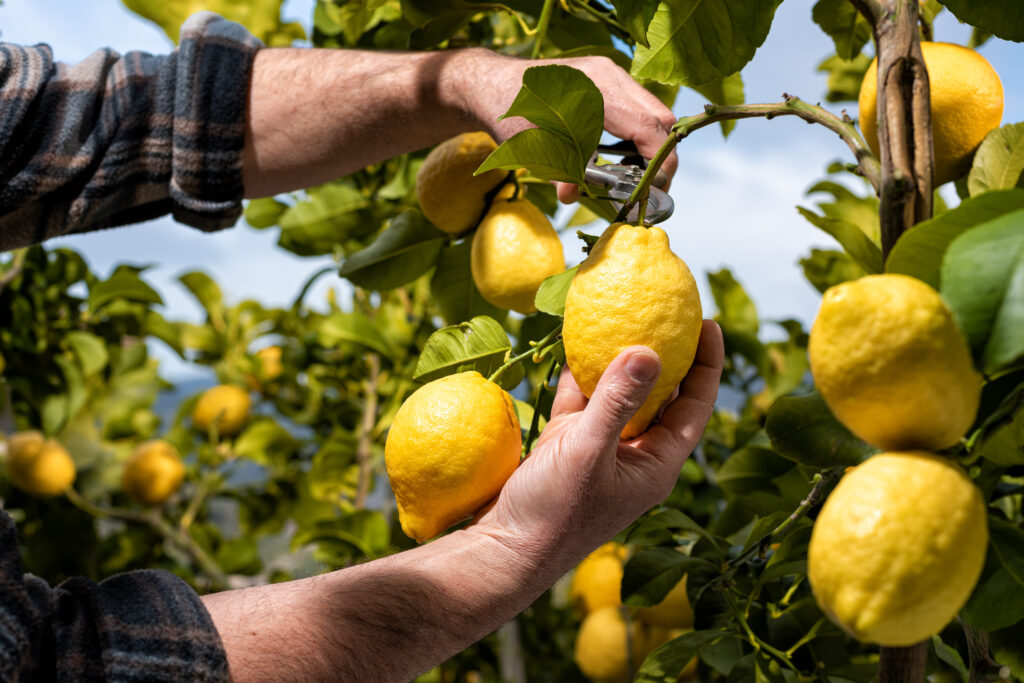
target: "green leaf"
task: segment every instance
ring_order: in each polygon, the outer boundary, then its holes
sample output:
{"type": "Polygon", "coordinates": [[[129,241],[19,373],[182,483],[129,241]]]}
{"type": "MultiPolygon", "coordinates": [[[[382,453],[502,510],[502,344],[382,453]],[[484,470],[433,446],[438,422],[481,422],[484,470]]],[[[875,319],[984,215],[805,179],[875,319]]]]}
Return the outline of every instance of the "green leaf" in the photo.
{"type": "Polygon", "coordinates": [[[162,299],[156,291],[142,280],[137,271],[129,268],[119,267],[107,280],[97,282],[90,287],[88,303],[90,311],[94,312],[114,300],[121,299],[149,304],[163,304],[162,299]]]}
{"type": "MultiPolygon", "coordinates": [[[[982,457],[998,465],[1007,467],[1024,463],[1024,384],[1020,384],[1001,401],[996,410],[989,414],[980,428],[980,446],[978,450],[982,457]]],[[[991,382],[988,387],[995,386],[991,382]]]]}
{"type": "Polygon", "coordinates": [[[252,227],[256,229],[264,229],[276,225],[281,216],[289,207],[285,204],[273,198],[260,198],[249,201],[245,209],[244,217],[247,223],[252,227]]]}
{"type": "Polygon", "coordinates": [[[860,14],[849,0],[818,0],[812,11],[813,20],[835,43],[837,56],[844,60],[850,60],[860,55],[863,48],[872,38],[872,29],[868,21],[860,14]]]}
{"type": "Polygon", "coordinates": [[[634,681],[638,683],[668,683],[676,681],[682,671],[702,648],[724,637],[733,637],[733,634],[718,630],[691,631],[659,647],[646,658],[634,681]]]}
{"type": "Polygon", "coordinates": [[[603,97],[591,80],[581,70],[561,65],[548,65],[528,68],[523,75],[523,85],[516,98],[502,119],[515,116],[524,117],[538,127],[522,131],[502,143],[482,164],[477,173],[497,168],[508,170],[527,167],[535,176],[548,180],[557,180],[584,184],[584,170],[600,139],[603,130],[604,112],[603,97]]]}
{"type": "Polygon", "coordinates": [[[443,328],[431,335],[419,359],[414,375],[416,381],[427,382],[449,375],[474,369],[487,377],[503,364],[507,355],[511,350],[511,344],[505,331],[499,323],[486,316],[478,316],[467,322],[443,328]]]}
{"type": "Polygon", "coordinates": [[[748,63],[767,36],[775,11],[782,0],[718,0],[714,2],[699,0],[665,0],[660,4],[646,32],[650,47],[640,46],[636,49],[631,73],[635,78],[656,80],[663,83],[690,86],[700,85],[738,72],[748,63]]]}
{"type": "Polygon", "coordinates": [[[630,557],[625,566],[621,587],[621,596],[624,604],[633,607],[645,607],[659,604],[679,582],[690,568],[698,564],[712,566],[710,562],[703,558],[690,557],[670,548],[650,548],[638,550],[630,557]]]}
{"type": "Polygon", "coordinates": [[[477,316],[488,316],[500,321],[506,318],[508,311],[486,301],[480,293],[473,280],[471,269],[471,251],[472,239],[466,239],[456,244],[452,244],[444,248],[439,257],[435,271],[430,283],[431,295],[441,309],[441,313],[446,323],[457,324],[477,316]]]}
{"type": "Polygon", "coordinates": [[[647,544],[645,539],[654,538],[660,538],[659,530],[681,530],[695,533],[706,539],[716,551],[720,551],[722,547],[722,542],[685,513],[677,509],[665,509],[653,513],[642,519],[632,527],[627,537],[627,542],[642,545],[647,544]]]}
{"type": "Polygon", "coordinates": [[[180,27],[189,15],[201,9],[213,11],[227,19],[241,23],[257,38],[267,45],[273,47],[290,45],[293,40],[306,38],[302,25],[295,23],[283,23],[280,14],[283,0],[249,0],[242,2],[235,0],[204,0],[199,4],[178,0],[123,0],[124,4],[132,11],[160,26],[176,44],[179,39],[180,27]]]}
{"type": "MultiPolygon", "coordinates": [[[[713,103],[724,105],[736,105],[744,103],[744,87],[741,72],[736,73],[716,79],[700,85],[690,87],[713,103]]],[[[723,137],[727,137],[734,128],[737,122],[736,120],[726,120],[721,122],[723,137]]]]}
{"type": "Polygon", "coordinates": [[[755,446],[746,446],[732,453],[717,471],[715,478],[716,482],[728,496],[741,496],[748,493],[759,491],[777,492],[776,488],[770,481],[793,468],[793,463],[768,449],[755,446]]]}
{"type": "Polygon", "coordinates": [[[818,65],[817,70],[828,74],[827,83],[826,101],[831,102],[857,101],[864,76],[872,60],[865,54],[861,54],[851,60],[847,61],[834,56],[827,58],[818,65]]]}
{"type": "Polygon", "coordinates": [[[87,396],[85,382],[85,376],[78,365],[62,355],[56,355],[54,360],[61,370],[63,376],[66,393],[67,415],[68,419],[73,418],[79,411],[85,403],[87,396]]]}
{"type": "Polygon", "coordinates": [[[844,282],[857,279],[866,275],[865,271],[853,261],[851,257],[843,251],[812,249],[811,254],[799,261],[806,278],[819,292],[823,293],[831,287],[844,282]]]}
{"type": "Polygon", "coordinates": [[[232,445],[232,452],[236,455],[265,466],[278,465],[285,466],[291,455],[297,451],[301,444],[287,430],[271,418],[253,420],[235,440],[232,445]]]}
{"type": "Polygon", "coordinates": [[[616,15],[620,22],[629,32],[638,45],[645,47],[650,47],[647,37],[647,29],[659,5],[659,0],[613,0],[612,3],[616,11],[616,15]]]}
{"type": "Polygon", "coordinates": [[[839,466],[855,466],[878,450],[855,437],[834,417],[817,391],[805,396],[781,398],[774,403],[767,415],[765,429],[775,450],[780,454],[801,464],[823,469],[839,466]]]}
{"type": "Polygon", "coordinates": [[[313,255],[333,252],[338,244],[347,239],[371,233],[377,229],[380,223],[372,221],[371,202],[352,186],[341,182],[335,182],[307,190],[307,199],[287,209],[280,217],[278,223],[281,229],[280,242],[281,246],[301,255],[313,255]]]}
{"type": "Polygon", "coordinates": [[[1024,613],[1024,530],[1009,522],[989,516],[989,545],[984,568],[971,596],[961,612],[962,619],[970,625],[983,630],[992,630],[1004,628],[1017,622],[1024,613]]]}
{"type": "Polygon", "coordinates": [[[941,282],[940,273],[943,259],[950,244],[955,238],[967,231],[1005,214],[1024,208],[1024,190],[1010,189],[991,192],[967,199],[954,209],[919,224],[904,233],[897,241],[886,262],[886,272],[906,274],[918,278],[939,290],[941,282]]]}
{"type": "Polygon", "coordinates": [[[994,190],[1018,187],[1024,187],[1024,130],[1024,122],[1012,124],[1008,124],[990,132],[985,138],[975,154],[971,170],[968,177],[968,189],[972,197],[994,190]]]}
{"type": "Polygon", "coordinates": [[[882,257],[880,248],[855,224],[845,220],[820,215],[803,207],[796,207],[800,214],[814,225],[835,238],[856,263],[868,273],[873,274],[882,272],[882,257]]]}
{"type": "Polygon", "coordinates": [[[177,279],[189,290],[203,308],[211,322],[223,320],[224,312],[223,294],[216,282],[208,275],[199,271],[195,271],[182,275],[177,279]]]}
{"type": "Polygon", "coordinates": [[[70,408],[67,395],[63,394],[56,394],[47,397],[43,402],[41,409],[41,422],[42,430],[46,435],[51,436],[59,432],[66,423],[70,415],[70,408]]]}
{"type": "Polygon", "coordinates": [[[959,236],[950,243],[941,269],[942,294],[952,309],[983,371],[991,373],[1012,365],[1024,357],[1024,277],[1024,210],[1018,210],[990,221],[959,236]]]}
{"type": "Polygon", "coordinates": [[[557,274],[548,277],[541,284],[535,296],[535,305],[539,311],[553,315],[560,316],[564,315],[565,302],[570,286],[579,266],[575,266],[557,274]]]}
{"type": "Polygon", "coordinates": [[[358,482],[358,467],[355,463],[357,444],[355,437],[349,432],[336,430],[321,445],[314,457],[309,474],[309,483],[311,494],[318,500],[336,505],[343,499],[354,498],[358,482]]]}
{"type": "Polygon", "coordinates": [[[425,220],[418,211],[406,211],[393,219],[369,246],[349,256],[342,265],[339,274],[357,286],[367,289],[385,290],[395,288],[413,281],[425,273],[435,264],[448,236],[425,220]]]}
{"type": "Polygon", "coordinates": [[[90,376],[101,371],[107,364],[109,360],[109,355],[103,339],[91,333],[75,331],[67,334],[65,339],[74,352],[85,375],[90,376]]]}
{"type": "Polygon", "coordinates": [[[954,14],[960,21],[981,29],[1003,39],[1016,42],[1024,42],[1024,14],[1017,0],[985,0],[981,2],[977,0],[939,0],[942,4],[954,14]]]}
{"type": "Polygon", "coordinates": [[[216,551],[216,561],[224,572],[234,574],[244,574],[251,575],[259,573],[262,568],[262,564],[259,553],[259,546],[257,540],[251,537],[244,536],[237,539],[223,543],[216,551]]]}
{"type": "Polygon", "coordinates": [[[942,641],[940,635],[936,634],[931,637],[931,645],[937,658],[950,666],[966,680],[968,676],[968,672],[963,660],[959,653],[955,648],[948,645],[942,641]]]}
{"type": "Polygon", "coordinates": [[[721,324],[729,327],[731,331],[756,335],[759,328],[758,314],[754,304],[742,286],[734,277],[729,269],[723,269],[715,273],[707,273],[708,280],[718,311],[715,319],[721,324]]]}
{"type": "Polygon", "coordinates": [[[362,313],[358,312],[348,313],[339,312],[326,317],[321,323],[317,331],[317,340],[322,346],[330,348],[343,343],[352,343],[364,346],[385,356],[389,355],[391,351],[386,339],[374,323],[362,313]]]}
{"type": "Polygon", "coordinates": [[[1001,665],[1010,667],[1012,673],[1019,674],[1024,671],[1024,648],[1021,648],[1021,643],[1024,643],[1024,619],[1010,627],[994,631],[989,633],[989,643],[992,655],[996,662],[1001,665]]]}
{"type": "Polygon", "coordinates": [[[880,244],[879,199],[872,193],[861,196],[853,192],[842,184],[828,180],[818,182],[806,191],[806,195],[819,194],[832,194],[832,201],[820,201],[817,205],[824,215],[830,218],[840,219],[855,225],[876,244],[880,244]]]}

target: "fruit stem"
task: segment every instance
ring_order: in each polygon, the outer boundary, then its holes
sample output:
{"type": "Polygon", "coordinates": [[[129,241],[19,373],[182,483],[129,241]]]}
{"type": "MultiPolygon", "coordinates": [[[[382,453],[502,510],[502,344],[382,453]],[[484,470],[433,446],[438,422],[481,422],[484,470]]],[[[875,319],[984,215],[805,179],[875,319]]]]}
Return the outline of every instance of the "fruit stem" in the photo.
{"type": "Polygon", "coordinates": [[[556,359],[552,358],[544,380],[537,388],[537,395],[533,407],[533,414],[527,436],[523,443],[523,456],[529,453],[532,448],[533,443],[539,435],[540,405],[546,391],[551,391],[550,382],[556,369],[559,365],[556,359]]]}
{"type": "Polygon", "coordinates": [[[680,118],[673,127],[672,132],[651,160],[640,181],[618,214],[616,221],[623,221],[634,205],[641,204],[640,212],[641,218],[645,213],[646,198],[655,175],[679,142],[695,131],[721,121],[760,117],[770,119],[780,116],[794,115],[810,123],[822,125],[838,135],[849,147],[857,160],[860,173],[867,179],[877,193],[881,193],[881,167],[854,124],[818,106],[806,102],[785,93],[783,102],[736,105],[706,105],[704,113],[680,118]]]}
{"type": "Polygon", "coordinates": [[[545,0],[535,29],[534,41],[531,54],[531,59],[538,59],[541,54],[542,45],[546,35],[555,2],[555,0],[545,0]]]}
{"type": "Polygon", "coordinates": [[[539,341],[533,346],[526,351],[510,358],[492,374],[488,377],[488,381],[495,382],[507,369],[520,362],[535,355],[540,356],[543,352],[557,337],[561,332],[563,325],[559,324],[539,341]]]}

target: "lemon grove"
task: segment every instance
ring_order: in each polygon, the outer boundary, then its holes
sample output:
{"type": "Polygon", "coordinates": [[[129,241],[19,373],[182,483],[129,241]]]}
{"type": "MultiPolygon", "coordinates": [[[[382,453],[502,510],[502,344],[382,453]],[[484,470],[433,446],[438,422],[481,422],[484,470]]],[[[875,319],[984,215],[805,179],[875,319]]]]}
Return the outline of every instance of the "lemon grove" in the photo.
{"type": "MultiPolygon", "coordinates": [[[[839,135],[831,174],[815,186],[831,198],[799,213],[837,244],[808,253],[799,266],[824,299],[810,331],[794,320],[765,321],[732,272],[689,273],[686,243],[623,217],[592,187],[575,207],[559,212],[551,180],[578,182],[600,139],[603,101],[583,73],[560,65],[530,69],[511,112],[536,127],[499,144],[483,131],[467,134],[300,193],[250,202],[245,217],[252,229],[273,231],[282,250],[310,259],[310,279],[286,308],[228,299],[210,274],[186,272],[179,282],[203,313],[198,322],[167,319],[145,270],[127,264],[101,276],[67,247],[35,247],[7,256],[0,267],[0,347],[6,440],[0,494],[17,523],[26,569],[52,581],[150,567],[169,568],[203,591],[303,577],[394,553],[469,522],[493,499],[546,426],[559,369],[565,364],[588,394],[619,348],[646,343],[663,359],[660,384],[623,436],[638,435],[653,421],[692,363],[702,316],[713,315],[725,333],[730,404],[720,406],[668,499],[588,558],[512,623],[420,678],[424,681],[498,681],[517,669],[529,681],[895,680],[888,662],[893,652],[922,651],[926,675],[964,680],[983,670],[1024,677],[1024,532],[1021,505],[1024,470],[1024,124],[1003,121],[1003,84],[978,50],[985,41],[1022,41],[1024,33],[1013,1],[911,3],[929,84],[935,182],[954,184],[892,238],[893,194],[906,186],[900,154],[881,147],[902,133],[892,117],[878,116],[877,61],[890,65],[893,31],[872,32],[874,2],[819,0],[807,10],[836,47],[823,63],[830,90],[770,103],[744,103],[741,71],[771,31],[777,1],[674,4],[531,2],[480,6],[391,0],[371,5],[318,1],[307,31],[280,18],[281,2],[235,3],[212,0],[201,5],[251,26],[269,45],[304,38],[323,48],[438,49],[478,46],[517,56],[607,55],[668,103],[685,86],[709,99],[708,109],[680,119],[633,197],[638,205],[667,154],[714,123],[727,135],[736,119],[798,116],[809,122],[805,135],[839,135]],[[170,393],[150,348],[159,343],[217,377],[212,386],[170,393]],[[944,44],[931,23],[943,11],[977,28],[969,46],[944,44]],[[313,301],[311,283],[341,275],[352,294],[313,301]],[[856,122],[810,103],[822,98],[860,108],[856,122]],[[712,300],[699,301],[696,278],[706,278],[712,300]]],[[[133,0],[129,7],[176,35],[179,5],[133,0]]],[[[925,154],[915,137],[904,151],[911,160],[925,154]]],[[[908,108],[899,120],[914,123],[921,113],[908,108]]]]}

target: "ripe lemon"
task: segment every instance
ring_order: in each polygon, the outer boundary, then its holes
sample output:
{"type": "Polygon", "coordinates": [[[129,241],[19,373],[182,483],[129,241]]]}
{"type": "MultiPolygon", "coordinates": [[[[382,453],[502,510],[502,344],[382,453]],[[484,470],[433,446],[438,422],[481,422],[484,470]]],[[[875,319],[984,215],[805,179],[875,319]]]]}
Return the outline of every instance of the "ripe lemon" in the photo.
{"type": "Polygon", "coordinates": [[[890,646],[909,646],[940,632],[966,602],[978,579],[985,560],[988,536],[985,504],[978,489],[953,461],[922,451],[886,452],[872,457],[844,476],[827,500],[814,524],[808,555],[808,574],[817,603],[830,618],[859,640],[890,646]]]}
{"type": "Polygon", "coordinates": [[[547,217],[533,204],[526,200],[511,201],[495,201],[480,224],[473,238],[471,256],[471,268],[473,280],[484,299],[493,305],[527,314],[537,311],[533,300],[543,280],[566,269],[561,241],[547,217]]]}
{"type": "Polygon", "coordinates": [[[511,397],[498,386],[474,371],[444,377],[426,384],[411,395],[396,413],[385,444],[385,463],[396,499],[401,526],[407,535],[421,542],[436,536],[450,526],[473,515],[496,496],[519,464],[521,445],[521,433],[511,397]]]}
{"type": "Polygon", "coordinates": [[[182,483],[185,473],[185,467],[176,448],[166,440],[156,439],[139,445],[125,464],[122,477],[122,488],[130,496],[141,503],[148,505],[157,505],[162,503],[178,490],[182,483]]]}
{"type": "Polygon", "coordinates": [[[640,622],[632,621],[628,625],[623,611],[620,607],[609,606],[598,609],[585,617],[577,634],[575,645],[574,660],[582,672],[590,679],[609,683],[630,681],[646,656],[654,647],[651,636],[640,622]]]}
{"type": "Polygon", "coordinates": [[[591,396],[604,370],[624,348],[638,344],[648,346],[659,355],[662,365],[661,373],[647,400],[622,431],[622,438],[629,438],[642,432],[686,374],[693,362],[702,323],[702,310],[696,283],[686,264],[671,251],[667,235],[660,229],[618,223],[607,228],[577,272],[567,294],[564,316],[563,337],[567,362],[578,385],[586,396],[591,396]]]}
{"type": "Polygon", "coordinates": [[[570,599],[583,616],[604,607],[621,605],[621,585],[624,563],[628,555],[628,548],[616,542],[608,542],[601,546],[581,561],[574,572],[570,588],[570,599]]]}
{"type": "Polygon", "coordinates": [[[282,354],[282,347],[274,345],[263,348],[256,352],[256,357],[259,362],[260,374],[261,378],[267,381],[273,380],[281,375],[283,371],[282,354]]]}
{"type": "Polygon", "coordinates": [[[810,333],[809,348],[810,363],[816,386],[835,416],[856,435],[879,448],[893,450],[912,448],[939,450],[954,445],[971,425],[978,409],[982,379],[973,367],[968,348],[950,312],[938,293],[924,282],[901,274],[870,275],[828,289],[810,333]]]}
{"type": "Polygon", "coordinates": [[[238,434],[248,421],[251,403],[248,393],[239,387],[228,385],[218,385],[204,392],[197,401],[192,414],[193,425],[201,432],[209,432],[216,422],[219,436],[228,437],[238,434]]]}
{"type": "MultiPolygon", "coordinates": [[[[934,146],[934,184],[939,185],[957,178],[969,172],[972,155],[987,134],[999,126],[1003,112],[1004,100],[1003,88],[998,75],[986,59],[973,50],[956,44],[921,42],[922,53],[929,76],[931,111],[934,146]]],[[[860,124],[866,141],[874,155],[879,156],[877,125],[877,60],[873,60],[864,76],[859,97],[860,124]]]]}
{"type": "Polygon", "coordinates": [[[499,184],[506,174],[502,170],[493,170],[474,177],[474,172],[497,146],[493,139],[484,131],[462,134],[441,143],[431,151],[418,171],[416,188],[418,200],[423,213],[435,226],[451,234],[460,234],[474,227],[480,219],[486,208],[486,195],[499,184]]]}
{"type": "Polygon", "coordinates": [[[694,614],[688,598],[686,584],[686,576],[671,590],[661,602],[653,606],[639,609],[638,618],[649,624],[667,629],[693,629],[694,614]]]}
{"type": "Polygon", "coordinates": [[[13,434],[8,440],[6,466],[8,476],[16,487],[32,495],[43,497],[57,496],[75,481],[76,468],[67,449],[54,439],[46,439],[38,430],[13,434]]]}

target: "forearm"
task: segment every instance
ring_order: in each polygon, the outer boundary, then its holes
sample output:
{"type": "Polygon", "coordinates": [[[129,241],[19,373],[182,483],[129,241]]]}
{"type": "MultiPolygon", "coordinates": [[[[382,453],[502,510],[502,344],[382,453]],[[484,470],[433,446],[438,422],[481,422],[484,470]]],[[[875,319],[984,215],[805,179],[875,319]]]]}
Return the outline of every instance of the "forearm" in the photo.
{"type": "Polygon", "coordinates": [[[448,658],[518,614],[579,559],[568,551],[555,553],[511,545],[474,528],[454,533],[429,544],[379,560],[305,580],[215,594],[203,598],[225,645],[234,681],[287,680],[404,681],[448,658]]]}
{"type": "Polygon", "coordinates": [[[245,195],[252,197],[266,196],[319,184],[392,157],[432,145],[454,135],[480,128],[461,100],[459,71],[468,67],[464,58],[480,51],[468,50],[420,53],[282,48],[260,50],[255,59],[250,88],[244,166],[245,195]]]}

